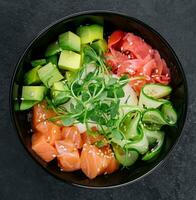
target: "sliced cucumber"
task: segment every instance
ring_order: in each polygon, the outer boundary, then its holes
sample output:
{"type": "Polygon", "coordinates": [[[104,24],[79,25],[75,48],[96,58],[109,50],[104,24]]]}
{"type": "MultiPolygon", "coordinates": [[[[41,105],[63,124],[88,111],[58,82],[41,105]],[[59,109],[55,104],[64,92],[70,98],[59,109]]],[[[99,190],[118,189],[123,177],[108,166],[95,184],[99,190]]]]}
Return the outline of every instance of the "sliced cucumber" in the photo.
{"type": "Polygon", "coordinates": [[[135,140],[131,142],[126,144],[125,147],[127,149],[133,149],[137,151],[139,152],[137,153],[144,154],[148,151],[149,143],[145,134],[141,129],[142,134],[142,138],[138,140],[135,140]]]}
{"type": "Polygon", "coordinates": [[[124,134],[127,140],[128,139],[134,140],[140,137],[140,133],[138,128],[139,122],[141,118],[141,113],[138,111],[134,110],[126,114],[120,123],[119,127],[120,129],[124,134]]]}
{"type": "Polygon", "coordinates": [[[162,131],[152,131],[147,129],[143,127],[142,129],[147,138],[150,145],[154,144],[155,142],[161,140],[162,136],[163,134],[164,136],[164,132],[162,131]]]}
{"type": "Polygon", "coordinates": [[[143,107],[143,106],[147,108],[157,108],[161,106],[162,104],[170,102],[168,100],[162,99],[158,99],[170,94],[171,92],[171,87],[163,85],[157,84],[146,84],[142,89],[140,93],[139,104],[139,106],[143,107]]]}
{"type": "Polygon", "coordinates": [[[154,131],[150,132],[146,130],[144,130],[145,134],[146,132],[147,138],[154,137],[152,138],[156,139],[156,144],[157,142],[156,146],[155,146],[143,156],[142,160],[146,161],[151,159],[157,156],[160,152],[163,145],[164,139],[164,132],[158,131],[154,131]]]}
{"type": "Polygon", "coordinates": [[[134,150],[126,151],[124,150],[120,147],[116,145],[113,145],[113,148],[116,159],[120,162],[119,163],[126,167],[133,165],[135,163],[139,156],[138,152],[134,150]]]}
{"type": "Polygon", "coordinates": [[[146,110],[143,114],[142,120],[148,129],[152,127],[151,126],[154,128],[159,127],[159,128],[164,125],[174,125],[177,121],[177,115],[171,104],[170,103],[168,104],[163,104],[163,105],[160,112],[158,109],[150,109],[146,110]]]}
{"type": "Polygon", "coordinates": [[[167,123],[164,118],[161,112],[157,109],[150,109],[146,110],[143,114],[142,121],[146,124],[153,124],[162,125],[160,126],[167,124],[167,123]]]}
{"type": "Polygon", "coordinates": [[[161,112],[162,112],[165,119],[168,123],[168,124],[173,125],[177,122],[177,114],[173,107],[171,103],[165,103],[167,104],[163,104],[161,108],[161,112]]]}
{"type": "Polygon", "coordinates": [[[46,93],[46,87],[44,86],[23,86],[22,91],[22,98],[20,99],[25,100],[40,101],[43,99],[46,93]]]}
{"type": "Polygon", "coordinates": [[[170,86],[163,85],[159,84],[148,84],[144,86],[143,89],[144,94],[148,95],[146,96],[152,97],[156,99],[162,98],[169,95],[171,93],[172,89],[170,86]]]}

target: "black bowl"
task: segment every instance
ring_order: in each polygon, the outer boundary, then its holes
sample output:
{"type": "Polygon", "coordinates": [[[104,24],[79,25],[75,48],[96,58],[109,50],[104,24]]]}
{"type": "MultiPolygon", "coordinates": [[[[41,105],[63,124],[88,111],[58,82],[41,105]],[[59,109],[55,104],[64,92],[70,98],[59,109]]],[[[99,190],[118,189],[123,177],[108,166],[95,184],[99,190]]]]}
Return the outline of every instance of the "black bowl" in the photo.
{"type": "Polygon", "coordinates": [[[35,161],[47,171],[51,174],[68,183],[79,186],[90,188],[109,188],[122,185],[133,182],[147,175],[163,162],[176,144],[182,132],[186,117],[187,107],[187,84],[185,76],[179,60],[170,46],[156,31],[142,22],[134,18],[117,13],[102,11],[94,11],[90,12],[85,12],[69,16],[62,19],[51,25],[45,29],[30,43],[21,57],[15,69],[12,80],[10,92],[10,109],[13,122],[21,141],[35,161]],[[106,35],[117,29],[121,29],[125,31],[130,31],[140,36],[155,49],[159,51],[161,55],[166,61],[171,71],[172,81],[171,83],[173,90],[171,97],[172,102],[173,102],[179,116],[177,126],[173,127],[167,127],[166,131],[167,134],[164,146],[158,158],[150,162],[145,162],[139,161],[129,169],[120,170],[110,175],[104,176],[100,176],[93,180],[90,180],[83,175],[80,171],[69,173],[61,172],[58,167],[55,161],[48,164],[39,158],[31,149],[31,134],[30,132],[31,126],[28,120],[28,112],[21,112],[15,111],[14,107],[16,107],[19,102],[15,99],[20,96],[24,73],[28,70],[30,60],[42,57],[45,48],[50,42],[55,40],[60,33],[70,30],[75,30],[80,24],[96,23],[104,25],[106,35]]]}

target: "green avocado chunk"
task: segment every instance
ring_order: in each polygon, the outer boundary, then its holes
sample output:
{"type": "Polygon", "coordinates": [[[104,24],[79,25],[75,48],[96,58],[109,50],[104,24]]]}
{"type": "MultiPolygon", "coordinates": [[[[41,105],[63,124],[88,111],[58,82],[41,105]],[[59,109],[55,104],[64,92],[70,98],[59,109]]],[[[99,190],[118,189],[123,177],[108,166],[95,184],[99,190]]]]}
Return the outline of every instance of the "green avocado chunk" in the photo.
{"type": "Polygon", "coordinates": [[[41,81],[38,75],[38,71],[41,67],[40,65],[28,71],[24,76],[24,82],[26,85],[30,85],[39,84],[41,81]]]}
{"type": "Polygon", "coordinates": [[[53,84],[55,82],[62,80],[64,78],[60,72],[59,71],[57,67],[51,63],[48,63],[48,64],[44,66],[38,70],[38,74],[41,80],[44,84],[46,87],[50,88],[53,84]]]}
{"type": "Polygon", "coordinates": [[[60,52],[61,50],[60,45],[59,47],[58,41],[55,42],[50,44],[47,48],[45,52],[45,56],[48,57],[56,54],[60,52]]]}
{"type": "Polygon", "coordinates": [[[80,68],[81,64],[81,55],[72,51],[64,50],[63,50],[60,55],[59,61],[58,64],[59,68],[65,70],[76,71],[80,68]]]}
{"type": "Polygon", "coordinates": [[[52,100],[55,105],[60,105],[68,101],[69,100],[68,93],[69,90],[65,82],[66,81],[58,81],[60,82],[55,82],[52,87],[51,92],[52,100]]]}
{"type": "Polygon", "coordinates": [[[40,101],[43,99],[46,93],[46,87],[44,86],[23,86],[22,91],[22,96],[21,100],[25,100],[40,101]]]}
{"type": "Polygon", "coordinates": [[[82,26],[78,27],[77,31],[76,31],[78,35],[79,35],[81,39],[81,43],[84,44],[86,44],[91,43],[96,40],[103,39],[103,26],[98,25],[96,24],[92,24],[94,25],[90,25],[82,26]]]}
{"type": "Polygon", "coordinates": [[[73,51],[80,52],[81,45],[81,41],[79,36],[70,31],[64,33],[60,35],[59,36],[59,45],[61,48],[61,49],[65,50],[69,50],[73,51]]]}

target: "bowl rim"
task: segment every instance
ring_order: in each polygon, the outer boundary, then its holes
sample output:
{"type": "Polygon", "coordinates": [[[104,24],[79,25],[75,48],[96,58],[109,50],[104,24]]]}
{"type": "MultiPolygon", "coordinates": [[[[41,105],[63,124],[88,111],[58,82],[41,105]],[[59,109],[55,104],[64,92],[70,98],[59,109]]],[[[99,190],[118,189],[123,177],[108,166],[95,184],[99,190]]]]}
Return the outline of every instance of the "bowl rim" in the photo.
{"type": "Polygon", "coordinates": [[[36,34],[30,42],[28,42],[18,60],[12,72],[9,90],[9,112],[11,119],[11,121],[15,131],[19,137],[21,142],[28,153],[36,163],[44,169],[47,173],[51,175],[57,179],[62,181],[70,185],[88,189],[109,189],[116,188],[128,185],[136,182],[142,179],[153,172],[156,168],[157,169],[164,164],[171,154],[179,142],[181,137],[184,132],[186,121],[187,123],[188,109],[188,104],[189,100],[188,95],[188,86],[186,77],[182,66],[175,52],[171,46],[169,44],[164,37],[153,28],[142,21],[136,18],[122,12],[121,13],[116,11],[110,10],[92,10],[88,11],[82,11],[67,15],[66,16],[54,21],[48,25],[36,34]],[[173,144],[169,151],[168,151],[163,159],[151,169],[149,171],[133,180],[123,183],[113,185],[105,186],[89,186],[71,182],[63,179],[59,177],[53,173],[48,169],[39,163],[38,161],[27,148],[22,139],[17,128],[17,126],[14,117],[13,101],[12,97],[14,81],[15,78],[21,61],[29,49],[35,41],[43,35],[51,28],[55,25],[62,23],[62,22],[71,18],[80,16],[85,15],[92,15],[94,14],[108,14],[112,15],[113,14],[136,22],[143,26],[159,37],[170,50],[173,55],[182,74],[182,78],[183,78],[186,96],[185,99],[185,110],[183,118],[183,123],[182,128],[180,134],[173,144]]]}

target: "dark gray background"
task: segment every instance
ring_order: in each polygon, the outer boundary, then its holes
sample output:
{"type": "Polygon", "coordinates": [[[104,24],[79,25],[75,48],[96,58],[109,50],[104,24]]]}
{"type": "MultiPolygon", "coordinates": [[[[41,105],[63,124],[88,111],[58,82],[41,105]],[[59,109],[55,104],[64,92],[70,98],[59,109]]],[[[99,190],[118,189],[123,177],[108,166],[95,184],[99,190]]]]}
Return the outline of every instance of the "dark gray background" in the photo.
{"type": "Polygon", "coordinates": [[[196,200],[196,93],[196,0],[191,0],[187,1],[171,0],[154,1],[148,0],[136,1],[120,0],[89,0],[85,1],[51,0],[0,0],[0,122],[0,199],[30,200],[53,199],[59,200],[64,199],[97,199],[104,200],[109,199],[166,200],[182,199],[191,200],[196,200]],[[189,86],[189,113],[183,136],[175,150],[163,166],[154,171],[153,173],[137,183],[116,189],[110,190],[102,190],[98,191],[75,188],[57,180],[48,174],[31,159],[19,141],[10,121],[8,99],[9,87],[10,81],[15,64],[28,43],[34,38],[39,31],[52,22],[66,15],[85,10],[92,10],[95,9],[107,9],[121,12],[137,18],[145,22],[160,32],[163,37],[167,40],[174,49],[178,56],[182,64],[185,71],[189,86]]]}

